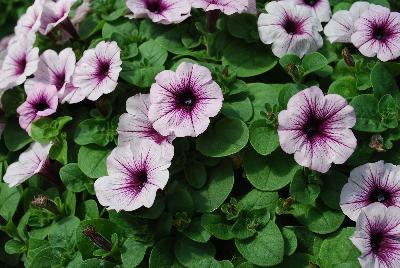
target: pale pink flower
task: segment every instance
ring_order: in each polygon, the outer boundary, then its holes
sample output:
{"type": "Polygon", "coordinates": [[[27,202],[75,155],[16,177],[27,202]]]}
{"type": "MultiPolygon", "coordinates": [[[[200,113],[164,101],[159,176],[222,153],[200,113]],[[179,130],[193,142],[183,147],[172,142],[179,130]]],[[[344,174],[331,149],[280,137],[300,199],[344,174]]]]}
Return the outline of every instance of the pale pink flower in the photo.
{"type": "Polygon", "coordinates": [[[86,18],[88,14],[91,10],[90,5],[90,0],[83,0],[82,4],[77,8],[73,17],[71,20],[72,24],[76,26],[77,25],[78,25],[86,18]]]}
{"type": "Polygon", "coordinates": [[[33,176],[37,174],[41,174],[43,175],[48,173],[47,169],[49,168],[49,159],[48,157],[51,144],[46,144],[46,145],[35,142],[24,152],[20,155],[18,161],[10,165],[7,169],[3,179],[8,185],[10,187],[14,187],[19,185],[33,176]]]}
{"type": "Polygon", "coordinates": [[[0,89],[7,89],[23,84],[29,76],[33,74],[37,69],[38,64],[39,60],[39,50],[37,47],[33,47],[35,40],[35,34],[27,34],[26,36],[20,37],[15,37],[11,40],[7,49],[7,54],[3,62],[0,74],[0,89]]]}
{"type": "Polygon", "coordinates": [[[45,0],[35,0],[35,1],[27,10],[25,14],[20,17],[15,28],[15,34],[23,36],[27,34],[31,33],[35,34],[39,29],[41,24],[41,17],[45,0]]]}
{"type": "Polygon", "coordinates": [[[387,8],[375,5],[368,10],[369,11],[363,13],[354,23],[355,30],[351,37],[351,40],[354,46],[356,46],[363,55],[369,57],[376,57],[382,61],[387,61],[395,59],[400,56],[400,13],[396,12],[392,12],[387,8]]]}
{"type": "Polygon", "coordinates": [[[38,69],[34,75],[33,81],[38,82],[45,84],[54,85],[58,91],[58,95],[60,99],[65,95],[65,89],[67,84],[71,83],[73,73],[75,69],[76,59],[74,52],[71,48],[66,48],[58,54],[52,50],[46,50],[40,57],[38,69]]]}
{"type": "Polygon", "coordinates": [[[192,6],[195,8],[200,8],[206,11],[219,10],[227,15],[231,15],[235,13],[244,13],[248,10],[249,6],[249,0],[192,0],[192,6]]]}
{"type": "Polygon", "coordinates": [[[128,9],[134,14],[127,16],[130,18],[145,18],[147,17],[156,23],[166,24],[179,23],[183,21],[190,16],[191,5],[189,0],[128,0],[127,5],[128,9]]]}
{"type": "Polygon", "coordinates": [[[40,22],[41,24],[39,30],[41,34],[46,35],[53,29],[65,21],[68,17],[71,7],[76,0],[59,0],[55,2],[51,0],[45,0],[41,17],[40,22]]]}
{"type": "Polygon", "coordinates": [[[154,142],[149,140],[141,140],[124,146],[115,148],[107,160],[107,164],[108,176],[100,177],[94,184],[94,186],[97,198],[102,206],[119,211],[123,210],[128,211],[132,211],[144,206],[148,208],[152,206],[156,197],[156,193],[158,189],[164,189],[169,179],[169,173],[168,169],[171,164],[170,160],[162,158],[161,147],[154,142]]]}
{"type": "Polygon", "coordinates": [[[356,119],[354,110],[343,97],[335,94],[329,94],[325,96],[319,88],[314,86],[301,91],[292,97],[288,102],[287,109],[280,112],[278,116],[279,125],[278,130],[279,139],[281,147],[287,154],[294,154],[295,161],[300,165],[324,173],[328,171],[332,163],[339,164],[343,164],[349,158],[356,148],[357,141],[353,133],[350,128],[355,125],[356,119]]]}
{"type": "Polygon", "coordinates": [[[375,203],[363,209],[357,221],[355,234],[350,239],[357,248],[361,251],[361,255],[359,258],[360,265],[364,268],[395,268],[400,267],[400,208],[396,207],[387,207],[379,203],[375,203]]]}
{"type": "Polygon", "coordinates": [[[275,1],[267,3],[266,8],[267,13],[260,14],[258,21],[258,28],[261,41],[266,44],[272,44],[272,53],[278,57],[282,57],[287,54],[294,54],[300,57],[317,50],[323,46],[323,39],[319,33],[322,29],[322,26],[319,20],[313,16],[311,10],[300,5],[296,5],[291,2],[278,2],[275,1]]]}
{"type": "Polygon", "coordinates": [[[154,129],[153,126],[148,117],[150,102],[148,94],[137,94],[127,100],[126,105],[127,113],[121,115],[117,129],[118,135],[118,145],[123,146],[133,141],[144,139],[148,139],[153,141],[161,146],[163,155],[167,159],[172,159],[174,154],[174,148],[172,144],[174,137],[173,135],[164,136],[154,129]]]}
{"type": "Polygon", "coordinates": [[[330,20],[332,12],[331,11],[329,0],[284,0],[287,1],[292,1],[295,5],[300,5],[311,10],[313,15],[318,18],[321,22],[326,22],[330,20]]]}
{"type": "Polygon", "coordinates": [[[7,36],[1,39],[0,42],[0,69],[1,71],[2,64],[4,60],[7,55],[7,49],[11,41],[14,39],[15,35],[13,34],[8,36],[7,36]]]}
{"type": "Polygon", "coordinates": [[[72,79],[72,86],[69,87],[63,101],[71,103],[76,103],[81,101],[85,98],[87,98],[94,101],[104,94],[108,94],[114,91],[117,85],[117,80],[118,80],[122,62],[120,58],[120,49],[115,41],[109,42],[102,41],[94,48],[85,51],[82,57],[77,64],[72,79]]]}
{"type": "Polygon", "coordinates": [[[149,119],[153,122],[153,126],[162,136],[167,136],[172,133],[178,137],[192,136],[196,137],[204,132],[207,128],[210,122],[210,117],[216,116],[222,107],[223,97],[221,89],[218,84],[212,80],[211,72],[205,67],[195,64],[183,62],[179,65],[176,72],[170,71],[163,71],[156,76],[156,83],[153,84],[150,90],[150,100],[149,119]]]}
{"type": "Polygon", "coordinates": [[[344,214],[354,221],[356,221],[363,208],[373,203],[379,202],[383,204],[387,207],[392,206],[400,207],[400,167],[381,161],[374,163],[370,163],[357,167],[351,171],[348,183],[342,189],[340,200],[340,205],[344,214]]]}
{"type": "Polygon", "coordinates": [[[58,104],[58,98],[56,86],[52,85],[45,84],[38,82],[28,83],[25,85],[25,89],[27,96],[26,101],[18,107],[17,111],[19,115],[19,121],[21,128],[25,129],[29,134],[33,122],[43,117],[48,116],[56,112],[58,104]]]}

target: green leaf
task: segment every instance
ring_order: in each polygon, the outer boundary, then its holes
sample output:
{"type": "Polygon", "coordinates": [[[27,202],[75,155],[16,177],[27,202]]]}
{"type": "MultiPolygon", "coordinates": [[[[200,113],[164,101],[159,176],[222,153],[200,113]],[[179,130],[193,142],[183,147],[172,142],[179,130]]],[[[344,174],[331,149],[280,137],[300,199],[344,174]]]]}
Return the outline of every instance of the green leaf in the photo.
{"type": "Polygon", "coordinates": [[[350,105],[354,107],[356,113],[357,119],[356,125],[354,127],[355,130],[367,132],[377,133],[385,131],[387,128],[383,126],[381,122],[382,118],[378,111],[379,111],[378,106],[378,99],[372,95],[368,95],[364,94],[366,95],[361,95],[354,97],[350,104],[350,105]]]}
{"type": "Polygon", "coordinates": [[[297,246],[297,239],[296,235],[291,229],[287,228],[283,227],[285,228],[282,228],[282,234],[284,241],[284,249],[285,255],[289,256],[293,254],[296,250],[297,246]]]}
{"type": "Polygon", "coordinates": [[[106,160],[111,151],[107,148],[105,148],[94,146],[83,146],[79,148],[78,159],[78,165],[81,170],[84,174],[90,178],[98,178],[102,176],[107,176],[106,160]]]}
{"type": "Polygon", "coordinates": [[[4,244],[5,252],[8,254],[17,254],[24,253],[27,249],[24,243],[18,240],[10,239],[12,240],[7,241],[5,245],[4,244]]]}
{"type": "Polygon", "coordinates": [[[385,95],[388,94],[393,96],[397,96],[399,93],[399,88],[394,77],[385,66],[385,64],[380,62],[377,62],[371,72],[371,81],[373,88],[374,95],[379,99],[385,95]]]}
{"type": "Polygon", "coordinates": [[[398,121],[399,107],[396,100],[390,95],[384,95],[380,100],[378,105],[378,109],[380,114],[382,117],[382,123],[385,127],[390,128],[396,128],[398,125],[398,121]]]}
{"type": "Polygon", "coordinates": [[[335,80],[329,87],[328,92],[330,94],[337,94],[342,96],[349,100],[358,95],[357,84],[357,82],[355,78],[351,76],[346,76],[335,80]]]}
{"type": "Polygon", "coordinates": [[[185,176],[186,181],[193,187],[197,189],[199,189],[203,187],[207,181],[207,172],[205,167],[203,163],[195,160],[189,160],[184,170],[185,176]]]}
{"type": "Polygon", "coordinates": [[[313,257],[310,255],[302,253],[297,253],[284,259],[283,263],[282,263],[275,267],[280,268],[294,268],[292,267],[301,268],[308,268],[313,267],[309,264],[313,263],[313,257]]]}
{"type": "Polygon", "coordinates": [[[202,227],[208,231],[211,234],[217,238],[221,240],[229,240],[233,238],[233,236],[231,232],[231,227],[224,217],[220,215],[214,214],[203,214],[201,218],[201,223],[202,227]]]}
{"type": "Polygon", "coordinates": [[[235,243],[238,250],[246,259],[254,264],[262,266],[272,266],[278,264],[283,261],[284,249],[284,241],[281,233],[279,229],[275,223],[271,222],[261,230],[255,237],[243,240],[236,239],[235,243]]]}
{"type": "Polygon", "coordinates": [[[265,120],[259,119],[261,120],[254,121],[249,128],[250,142],[253,147],[259,154],[264,155],[268,155],[275,151],[279,146],[279,138],[276,129],[270,125],[265,120]]]}
{"type": "Polygon", "coordinates": [[[339,264],[344,263],[356,261],[360,254],[359,250],[356,248],[350,240],[349,237],[353,235],[355,231],[355,228],[349,227],[341,230],[337,233],[329,237],[323,241],[319,254],[320,263],[322,267],[331,268],[335,267],[339,264]]]}
{"type": "Polygon", "coordinates": [[[247,41],[254,40],[258,40],[259,37],[258,32],[256,25],[257,25],[257,17],[251,14],[234,14],[232,15],[227,17],[227,27],[230,34],[235,37],[244,39],[247,41]]]}
{"type": "Polygon", "coordinates": [[[313,204],[318,197],[320,193],[320,187],[318,184],[310,183],[307,182],[307,178],[304,178],[301,171],[298,171],[293,178],[292,182],[291,183],[289,191],[292,197],[297,201],[304,204],[313,204]]]}
{"type": "Polygon", "coordinates": [[[13,119],[7,123],[3,134],[5,144],[8,150],[12,151],[13,152],[18,151],[25,147],[28,144],[32,142],[32,138],[28,135],[26,131],[21,128],[20,127],[17,119],[13,119]]]}
{"type": "Polygon", "coordinates": [[[255,189],[253,189],[253,190],[246,194],[239,202],[239,207],[242,209],[246,210],[250,210],[262,208],[267,208],[272,212],[274,212],[277,206],[278,202],[278,197],[279,197],[277,192],[265,192],[255,189]]]}
{"type": "Polygon", "coordinates": [[[249,121],[252,118],[253,114],[253,107],[251,102],[249,98],[246,98],[242,100],[230,101],[224,101],[223,106],[221,111],[225,116],[239,119],[245,122],[249,121]]]}
{"type": "Polygon", "coordinates": [[[175,243],[174,252],[175,250],[175,255],[179,262],[183,265],[187,267],[191,267],[196,266],[196,264],[206,259],[212,259],[214,256],[216,251],[212,243],[198,243],[188,239],[185,237],[180,237],[175,243]]]}
{"type": "Polygon", "coordinates": [[[164,66],[144,66],[139,62],[128,62],[124,61],[122,65],[123,70],[121,71],[120,75],[122,79],[129,83],[142,88],[149,87],[154,83],[155,76],[159,73],[165,69],[164,66]]]}
{"type": "Polygon", "coordinates": [[[99,259],[93,258],[94,259],[89,259],[81,263],[78,268],[115,268],[116,266],[115,264],[106,260],[99,259]]]}
{"type": "Polygon", "coordinates": [[[55,160],[59,162],[64,165],[68,163],[68,145],[67,138],[65,133],[61,133],[61,135],[54,140],[53,143],[52,147],[50,148],[49,155],[52,160],[55,160]]]}
{"type": "Polygon", "coordinates": [[[284,84],[278,96],[279,106],[281,110],[286,109],[288,103],[291,97],[292,97],[299,92],[299,89],[302,88],[302,87],[296,84],[286,84],[285,86],[284,84]]]}
{"type": "Polygon", "coordinates": [[[85,184],[85,183],[89,182],[88,178],[87,177],[79,168],[78,164],[74,163],[71,163],[64,166],[60,169],[60,177],[67,189],[75,193],[84,191],[86,189],[85,184]]]}
{"type": "Polygon", "coordinates": [[[150,40],[140,45],[139,48],[140,53],[143,58],[146,59],[146,63],[155,66],[159,65],[162,66],[166,61],[169,53],[156,42],[154,40],[150,40]]]}
{"type": "Polygon", "coordinates": [[[6,183],[4,183],[0,182],[0,216],[6,217],[6,219],[11,220],[16,211],[21,197],[21,194],[19,189],[15,187],[11,188],[10,189],[6,183]]]}
{"type": "Polygon", "coordinates": [[[126,37],[136,36],[138,34],[138,30],[136,25],[130,21],[128,20],[122,20],[122,19],[115,22],[109,22],[105,23],[102,29],[102,34],[103,38],[111,38],[112,34],[117,33],[118,33],[126,37]]]}
{"type": "Polygon", "coordinates": [[[335,211],[329,210],[324,207],[317,207],[306,205],[299,204],[295,204],[292,209],[294,209],[293,214],[299,222],[300,222],[304,225],[311,231],[318,234],[327,234],[331,233],[335,231],[340,227],[344,220],[345,216],[341,211],[335,211]]]}
{"type": "Polygon", "coordinates": [[[244,167],[247,178],[254,187],[263,191],[274,191],[282,188],[291,182],[295,174],[300,168],[294,161],[292,157],[282,153],[281,151],[277,151],[267,157],[262,156],[251,150],[247,150],[244,157],[244,167]]]}
{"type": "Polygon", "coordinates": [[[323,55],[318,52],[314,52],[305,56],[302,61],[302,67],[304,72],[304,76],[322,69],[326,66],[328,65],[328,61],[323,55]]]}
{"type": "Polygon", "coordinates": [[[277,64],[277,60],[262,46],[249,43],[242,42],[237,40],[232,42],[225,48],[222,61],[224,65],[228,65],[239,77],[249,77],[258,75],[266,72],[270,70],[277,64]]]}
{"type": "Polygon", "coordinates": [[[62,262],[65,261],[63,257],[67,254],[66,253],[64,248],[56,247],[45,247],[45,248],[38,252],[38,253],[32,260],[30,267],[41,268],[47,268],[58,267],[62,266],[62,262]]]}
{"type": "Polygon", "coordinates": [[[248,141],[249,137],[249,131],[245,123],[237,119],[232,119],[224,118],[218,121],[207,130],[205,134],[201,135],[196,142],[196,147],[203,155],[213,157],[222,157],[226,156],[231,155],[238,152],[245,147],[248,141]]]}
{"type": "Polygon", "coordinates": [[[191,220],[190,226],[183,231],[183,234],[190,239],[196,242],[203,243],[204,243],[208,242],[211,236],[209,232],[201,225],[201,218],[198,217],[191,220]]]}
{"type": "Polygon", "coordinates": [[[226,199],[229,195],[233,187],[234,181],[234,176],[231,164],[229,161],[223,161],[215,168],[211,172],[208,183],[201,189],[197,191],[194,191],[192,195],[196,210],[196,211],[201,212],[211,212],[217,209],[226,199]]]}
{"type": "Polygon", "coordinates": [[[40,119],[36,121],[32,124],[31,133],[32,138],[36,141],[40,142],[41,143],[47,143],[51,141],[57,137],[61,132],[62,128],[69,122],[73,119],[72,117],[68,116],[62,116],[64,117],[59,117],[53,120],[45,117],[40,119]]]}
{"type": "Polygon", "coordinates": [[[340,210],[340,196],[343,186],[348,182],[348,177],[345,175],[335,170],[330,170],[329,172],[321,176],[322,183],[321,190],[321,194],[320,196],[325,205],[333,209],[340,210]]]}
{"type": "Polygon", "coordinates": [[[285,71],[286,69],[287,71],[287,66],[290,64],[297,65],[301,64],[301,59],[296,55],[292,54],[288,54],[279,59],[279,63],[285,71]]]}
{"type": "Polygon", "coordinates": [[[257,231],[263,228],[268,222],[270,218],[270,214],[267,208],[262,208],[258,209],[254,209],[250,211],[243,211],[232,227],[231,231],[235,239],[244,239],[249,238],[255,235],[257,231]]]}
{"type": "Polygon", "coordinates": [[[165,238],[157,242],[157,243],[152,249],[149,260],[149,268],[168,268],[172,267],[173,264],[175,259],[174,254],[173,247],[174,249],[174,239],[172,238],[165,238]]]}
{"type": "MultiPolygon", "coordinates": [[[[5,112],[5,117],[8,118],[17,114],[16,110],[25,100],[26,99],[26,95],[24,91],[23,87],[17,87],[12,90],[6,90],[2,96],[1,97],[2,110],[5,112]]],[[[18,124],[18,120],[12,119],[12,122],[14,122],[18,124]]]]}
{"type": "Polygon", "coordinates": [[[87,16],[85,20],[80,24],[79,29],[79,35],[82,40],[85,40],[92,36],[103,29],[104,23],[104,21],[99,21],[98,17],[97,19],[97,14],[92,14],[88,16],[87,16]]]}
{"type": "Polygon", "coordinates": [[[193,212],[193,202],[192,197],[186,189],[177,189],[173,194],[168,197],[168,201],[167,204],[169,209],[172,214],[174,214],[178,212],[186,212],[190,213],[193,212]]]}
{"type": "Polygon", "coordinates": [[[116,123],[101,119],[88,119],[83,121],[79,124],[75,133],[74,141],[79,145],[96,144],[100,146],[105,146],[114,140],[116,134],[116,123]]]}
{"type": "Polygon", "coordinates": [[[138,241],[133,238],[128,238],[124,243],[121,250],[121,256],[122,262],[125,267],[135,267],[139,265],[143,260],[145,256],[147,248],[147,246],[145,243],[138,241]]]}
{"type": "Polygon", "coordinates": [[[59,247],[73,250],[75,246],[76,240],[75,231],[80,223],[80,221],[77,217],[73,216],[68,217],[64,218],[54,224],[50,227],[49,236],[49,241],[51,246],[55,247],[59,247]]]}

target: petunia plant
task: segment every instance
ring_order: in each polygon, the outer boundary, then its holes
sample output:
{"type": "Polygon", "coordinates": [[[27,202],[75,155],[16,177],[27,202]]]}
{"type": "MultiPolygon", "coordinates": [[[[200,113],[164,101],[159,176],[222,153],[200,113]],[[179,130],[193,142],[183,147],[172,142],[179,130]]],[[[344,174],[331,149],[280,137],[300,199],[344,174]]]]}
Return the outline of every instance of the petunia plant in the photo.
{"type": "Polygon", "coordinates": [[[196,267],[247,268],[265,267],[286,268],[400,268],[400,12],[398,0],[275,0],[1,0],[0,7],[0,267],[55,268],[143,267],[160,268],[196,267]]]}

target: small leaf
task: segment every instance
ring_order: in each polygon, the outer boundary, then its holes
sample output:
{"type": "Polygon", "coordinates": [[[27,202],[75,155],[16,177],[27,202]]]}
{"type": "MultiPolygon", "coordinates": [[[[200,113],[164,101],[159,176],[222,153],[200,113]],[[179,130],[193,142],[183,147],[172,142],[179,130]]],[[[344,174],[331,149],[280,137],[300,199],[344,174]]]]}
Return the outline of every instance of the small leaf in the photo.
{"type": "Polygon", "coordinates": [[[266,120],[261,119],[253,122],[250,127],[249,131],[250,135],[250,142],[253,147],[259,154],[264,155],[269,155],[279,147],[279,138],[276,129],[270,125],[267,124],[266,120]]]}
{"type": "Polygon", "coordinates": [[[320,70],[326,66],[328,65],[328,60],[321,54],[317,52],[315,52],[305,56],[302,61],[302,65],[304,72],[304,76],[305,76],[316,71],[320,70]]]}
{"type": "Polygon", "coordinates": [[[86,189],[85,184],[89,181],[87,177],[79,168],[78,164],[74,163],[71,163],[64,166],[60,169],[60,177],[67,189],[73,192],[81,192],[85,190],[86,189]]]}
{"type": "Polygon", "coordinates": [[[106,148],[94,146],[83,146],[79,149],[78,158],[78,165],[81,170],[84,174],[90,178],[98,178],[102,176],[107,176],[106,160],[110,152],[109,148],[106,148]]]}

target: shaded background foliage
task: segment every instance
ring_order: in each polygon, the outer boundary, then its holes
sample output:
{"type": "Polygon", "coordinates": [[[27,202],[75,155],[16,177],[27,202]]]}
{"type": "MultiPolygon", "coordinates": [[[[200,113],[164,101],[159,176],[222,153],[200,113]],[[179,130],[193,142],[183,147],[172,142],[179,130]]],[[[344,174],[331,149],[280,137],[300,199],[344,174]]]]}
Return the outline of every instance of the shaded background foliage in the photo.
{"type": "MultiPolygon", "coordinates": [[[[347,66],[341,55],[342,45],[330,45],[327,41],[319,52],[308,55],[302,60],[290,55],[279,60],[270,54],[270,48],[259,43],[255,16],[247,15],[224,16],[219,22],[217,34],[206,34],[204,13],[193,10],[193,17],[178,25],[160,26],[146,20],[136,21],[121,18],[125,11],[125,0],[92,0],[93,11],[80,26],[81,41],[70,42],[78,56],[101,40],[116,40],[122,49],[123,69],[118,89],[112,94],[95,103],[87,101],[77,105],[63,105],[53,121],[41,120],[34,124],[33,140],[56,141],[57,146],[50,156],[61,164],[60,178],[68,190],[59,191],[38,177],[30,179],[24,187],[10,189],[1,182],[0,193],[0,214],[13,219],[0,232],[0,266],[20,266],[22,257],[26,267],[152,267],[256,267],[253,265],[280,267],[359,267],[357,259],[359,253],[347,238],[354,232],[354,223],[345,217],[339,208],[339,195],[351,169],[358,165],[382,159],[400,165],[400,130],[398,124],[399,107],[394,102],[398,100],[399,64],[395,62],[384,64],[360,56],[355,49],[351,49],[356,62],[356,68],[347,66]],[[156,74],[165,69],[173,69],[183,60],[197,62],[210,68],[214,77],[223,90],[225,101],[221,116],[214,120],[207,132],[197,139],[179,139],[174,142],[176,152],[167,189],[158,195],[154,207],[130,213],[107,211],[98,204],[94,195],[93,180],[106,174],[105,159],[115,144],[116,137],[115,128],[119,115],[125,111],[125,100],[138,92],[148,92],[156,74]],[[280,150],[276,130],[276,114],[286,108],[287,100],[299,90],[317,83],[326,92],[339,94],[347,98],[356,109],[358,121],[355,130],[359,144],[357,150],[345,165],[334,167],[328,174],[320,175],[302,168],[280,150]],[[30,203],[37,194],[45,194],[56,203],[60,213],[55,214],[33,207],[30,203]],[[99,248],[82,233],[90,225],[113,245],[110,251],[99,248]],[[385,153],[379,152],[369,142],[377,132],[382,136],[385,153]],[[302,71],[300,81],[293,83],[288,64],[296,64],[302,71]]],[[[32,140],[19,129],[14,109],[24,100],[23,88],[6,92],[3,98],[7,127],[0,145],[1,173],[32,140]]],[[[3,0],[0,4],[0,37],[11,33],[18,17],[30,3],[26,1],[3,0]]],[[[41,36],[38,41],[41,50],[62,48],[41,36]]],[[[330,0],[335,9],[347,8],[353,1],[330,0]]],[[[399,10],[400,2],[393,0],[390,7],[399,10]]],[[[386,0],[377,0],[372,2],[389,5],[386,0]]],[[[259,10],[263,9],[264,1],[258,1],[259,10]]]]}

